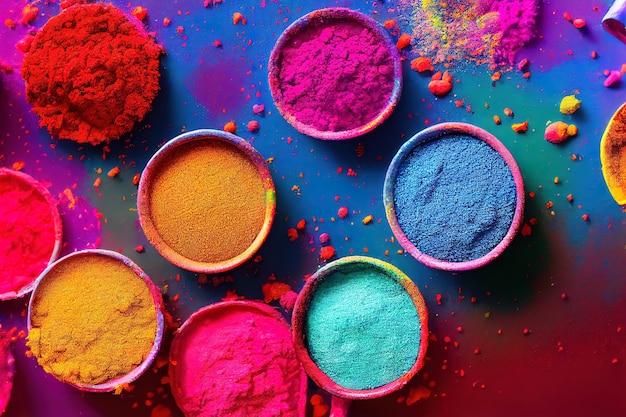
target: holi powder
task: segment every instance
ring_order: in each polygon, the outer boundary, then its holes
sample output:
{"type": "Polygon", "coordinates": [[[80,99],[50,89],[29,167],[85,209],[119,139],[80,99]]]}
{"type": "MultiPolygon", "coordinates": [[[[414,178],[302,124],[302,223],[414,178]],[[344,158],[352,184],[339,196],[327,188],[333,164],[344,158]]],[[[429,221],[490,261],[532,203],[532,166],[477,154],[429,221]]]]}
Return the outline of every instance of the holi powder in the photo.
{"type": "Polygon", "coordinates": [[[30,291],[38,275],[59,255],[62,237],[62,225],[56,203],[46,188],[33,178],[26,174],[0,167],[0,299],[7,299],[19,297],[30,291]]]}
{"type": "Polygon", "coordinates": [[[446,269],[469,269],[480,266],[496,257],[508,244],[518,229],[523,207],[523,185],[520,172],[511,155],[499,141],[481,129],[463,123],[448,123],[429,128],[417,134],[400,149],[390,165],[385,182],[384,196],[388,220],[399,242],[419,260],[430,266],[446,269]]]}
{"type": "Polygon", "coordinates": [[[294,417],[305,416],[304,409],[306,405],[306,375],[296,357],[289,327],[284,318],[272,308],[262,303],[253,301],[229,301],[218,303],[198,310],[184,323],[175,336],[170,349],[169,377],[173,395],[179,407],[187,417],[227,416],[232,417],[271,417],[275,416],[294,417]]]}
{"type": "Polygon", "coordinates": [[[613,199],[620,205],[626,205],[626,103],[621,105],[611,118],[602,137],[600,145],[600,156],[602,167],[602,171],[605,181],[613,199]]]}
{"type": "Polygon", "coordinates": [[[297,20],[280,37],[271,55],[268,69],[271,92],[277,107],[285,119],[301,132],[322,139],[345,139],[362,134],[374,128],[390,115],[399,97],[402,77],[399,56],[388,35],[370,18],[357,12],[338,8],[318,10],[297,20]]]}
{"type": "Polygon", "coordinates": [[[482,64],[497,65],[513,65],[516,52],[535,36],[535,29],[539,8],[539,0],[454,0],[450,1],[426,0],[418,2],[407,0],[399,0],[400,14],[406,16],[407,24],[412,30],[413,37],[418,40],[413,44],[412,53],[432,59],[432,63],[457,62],[474,62],[478,65],[482,64]]]}
{"type": "Polygon", "coordinates": [[[176,137],[154,155],[144,171],[139,186],[138,208],[140,221],[146,235],[162,254],[172,262],[182,267],[200,272],[215,272],[233,268],[251,257],[262,244],[270,230],[275,211],[275,193],[272,179],[264,159],[248,142],[234,135],[224,132],[209,130],[199,130],[176,137]]]}
{"type": "Polygon", "coordinates": [[[37,281],[29,306],[28,317],[28,346],[43,369],[61,381],[87,391],[111,391],[121,384],[131,382],[147,369],[159,350],[163,329],[162,300],[158,289],[152,282],[132,261],[115,252],[100,250],[85,250],[70,254],[53,263],[37,281]]]}
{"type": "Polygon", "coordinates": [[[111,141],[130,131],[137,122],[141,121],[151,108],[152,102],[159,90],[159,57],[164,50],[136,24],[128,20],[121,10],[111,5],[103,4],[84,4],[71,7],[60,14],[51,18],[36,35],[24,59],[22,67],[22,75],[26,84],[26,97],[40,119],[40,125],[47,128],[52,136],[95,145],[111,141]]]}
{"type": "Polygon", "coordinates": [[[389,393],[405,384],[422,366],[427,344],[427,312],[422,298],[414,283],[393,265],[371,258],[352,256],[337,260],[316,272],[307,282],[296,303],[293,319],[294,335],[299,356],[309,376],[322,388],[336,395],[348,398],[360,398],[363,394],[372,398],[389,393]]]}

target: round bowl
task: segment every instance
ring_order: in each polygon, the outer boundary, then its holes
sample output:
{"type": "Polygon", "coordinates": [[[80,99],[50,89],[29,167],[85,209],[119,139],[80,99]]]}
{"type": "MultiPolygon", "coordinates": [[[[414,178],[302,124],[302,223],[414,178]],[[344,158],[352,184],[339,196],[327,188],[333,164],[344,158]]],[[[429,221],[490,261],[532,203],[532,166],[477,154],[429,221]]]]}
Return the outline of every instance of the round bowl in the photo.
{"type": "MultiPolygon", "coordinates": [[[[38,307],[47,311],[42,317],[53,317],[46,304],[56,305],[63,303],[68,305],[59,307],[56,316],[63,318],[49,327],[63,326],[70,327],[78,331],[82,328],[92,332],[95,324],[101,331],[96,337],[106,337],[104,333],[119,335],[109,346],[112,352],[122,350],[127,338],[135,336],[124,332],[124,329],[106,329],[106,325],[112,322],[112,315],[124,315],[125,309],[137,309],[132,313],[137,322],[135,328],[145,327],[148,322],[154,325],[155,333],[150,349],[142,355],[143,359],[128,372],[97,383],[84,383],[64,377],[42,366],[57,379],[83,391],[94,392],[110,392],[134,381],[148,369],[156,357],[161,345],[164,328],[163,303],[160,290],[138,265],[124,255],[113,251],[100,249],[86,249],[69,254],[52,263],[37,279],[28,307],[27,325],[28,331],[28,343],[32,351],[34,343],[40,344],[36,337],[51,330],[50,328],[44,331],[38,322],[41,318],[35,317],[38,307]],[[109,265],[101,266],[99,273],[107,273],[106,267],[113,265],[115,269],[110,271],[111,276],[103,277],[103,281],[111,281],[112,276],[124,271],[136,277],[142,283],[132,287],[143,293],[143,285],[148,293],[140,296],[149,298],[149,306],[140,306],[138,296],[131,298],[128,292],[124,293],[124,286],[128,281],[116,282],[110,291],[116,291],[117,296],[97,294],[82,283],[77,291],[71,292],[66,288],[67,293],[62,294],[72,299],[59,300],[57,295],[51,299],[46,292],[53,285],[63,285],[53,279],[63,280],[72,267],[78,267],[96,262],[98,258],[109,265]],[[78,307],[81,303],[89,305],[109,303],[104,307],[111,309],[100,314],[97,308],[87,308],[80,320],[66,323],[61,321],[70,310],[76,315],[78,307]],[[152,320],[152,309],[154,309],[154,320],[152,320]]],[[[90,369],[96,364],[78,364],[78,372],[90,369]]],[[[83,343],[86,351],[97,343],[97,338],[92,341],[83,343]]],[[[60,356],[61,344],[53,351],[60,356]]],[[[82,274],[92,274],[94,271],[82,271],[78,270],[82,274]]],[[[33,351],[35,358],[40,362],[40,356],[33,351]]],[[[78,345],[79,341],[65,341],[78,345]]],[[[76,357],[68,357],[67,361],[73,361],[76,357]]],[[[101,284],[101,289],[108,286],[101,284]]]]}
{"type": "MultiPolygon", "coordinates": [[[[353,138],[365,134],[378,126],[391,115],[398,102],[402,87],[402,67],[399,53],[386,30],[378,22],[359,12],[344,8],[325,8],[308,13],[295,21],[280,35],[270,55],[268,69],[270,90],[275,104],[282,116],[298,131],[312,137],[325,140],[341,140],[353,138]],[[317,39],[325,28],[342,26],[367,30],[373,41],[379,42],[384,54],[384,64],[368,70],[368,77],[378,74],[384,79],[384,83],[378,83],[376,102],[364,99],[366,94],[374,95],[363,86],[354,82],[355,78],[349,73],[339,86],[352,86],[352,90],[346,91],[336,99],[330,100],[321,93],[324,89],[336,91],[338,87],[330,85],[322,78],[324,74],[336,73],[356,61],[351,57],[328,56],[328,61],[321,64],[320,55],[310,56],[319,51],[309,51],[309,55],[303,55],[302,43],[317,39]],[[319,81],[320,85],[314,86],[295,85],[283,72],[286,58],[294,68],[306,68],[302,63],[291,64],[291,56],[307,59],[306,65],[314,65],[320,76],[312,72],[311,82],[319,81]],[[315,93],[317,102],[309,106],[300,106],[293,98],[297,95],[300,102],[304,101],[301,93],[285,94],[288,88],[299,87],[310,96],[315,93]],[[349,123],[344,123],[344,118],[338,117],[338,111],[356,106],[362,106],[354,113],[365,120],[353,120],[349,123]],[[330,126],[322,126],[323,122],[315,123],[322,114],[324,119],[330,126]],[[385,73],[379,73],[378,68],[385,67],[385,73]],[[370,114],[361,116],[366,108],[370,114]],[[309,116],[303,116],[302,110],[306,110],[309,116]],[[294,54],[288,52],[295,49],[294,54]],[[307,120],[312,116],[315,120],[307,120]]],[[[333,48],[337,45],[337,40],[325,42],[333,48]]],[[[350,52],[359,47],[359,43],[355,42],[350,48],[350,52]]],[[[364,36],[362,32],[354,36],[364,36]]]]}
{"type": "Polygon", "coordinates": [[[335,396],[351,400],[376,398],[392,393],[407,384],[423,366],[428,344],[428,311],[424,300],[416,285],[397,267],[374,258],[359,256],[348,256],[334,261],[321,268],[309,277],[297,298],[292,315],[292,330],[296,352],[307,374],[321,388],[335,396]],[[348,368],[347,374],[362,367],[375,374],[376,386],[368,387],[356,387],[350,379],[364,385],[359,376],[334,374],[341,365],[348,368]],[[349,340],[349,335],[352,330],[356,338],[373,338],[378,340],[376,354],[366,353],[360,348],[365,344],[349,340]],[[392,357],[402,357],[403,365],[394,371],[386,372],[395,365],[390,362],[392,357]],[[372,311],[356,312],[348,306],[367,306],[372,311]],[[332,355],[340,352],[341,359],[336,358],[324,359],[328,352],[332,355]],[[323,344],[332,344],[320,350],[316,339],[323,340],[323,344]],[[335,312],[340,305],[344,307],[345,316],[335,312]],[[405,310],[412,320],[403,319],[400,313],[405,310]],[[387,374],[383,377],[378,377],[378,368],[387,374]],[[373,324],[385,321],[379,329],[373,324]],[[344,357],[344,352],[350,352],[352,356],[344,357]],[[318,313],[321,320],[317,322],[318,313]],[[382,328],[386,333],[381,335],[382,328]]]}
{"type": "Polygon", "coordinates": [[[276,201],[274,184],[266,161],[252,145],[240,137],[223,131],[204,129],[182,134],[169,141],[152,156],[144,170],[139,183],[137,205],[140,223],[147,238],[162,256],[175,265],[187,270],[199,273],[218,273],[235,268],[251,258],[263,244],[271,228],[276,210],[276,201]]]}
{"type": "Polygon", "coordinates": [[[387,171],[384,183],[383,198],[387,218],[396,239],[402,248],[423,264],[433,268],[450,271],[463,271],[478,268],[494,260],[507,248],[517,233],[522,222],[524,206],[524,192],[523,179],[518,166],[508,149],[492,134],[474,125],[455,122],[449,122],[432,126],[423,130],[404,143],[393,159],[387,171]],[[472,200],[465,205],[461,215],[446,212],[447,208],[465,204],[458,201],[464,192],[472,200]],[[409,236],[408,220],[419,222],[420,231],[409,236]],[[460,171],[460,163],[472,164],[470,174],[475,180],[460,171]],[[412,189],[413,195],[401,204],[398,202],[406,188],[412,189]],[[493,179],[495,169],[507,178],[505,183],[493,179]],[[399,178],[403,176],[416,175],[412,180],[402,179],[404,187],[399,191],[399,178]],[[488,207],[486,202],[491,202],[500,196],[504,197],[488,207]],[[415,164],[412,169],[406,168],[411,163],[415,164]],[[489,182],[493,184],[481,184],[477,181],[489,182]],[[468,214],[475,209],[475,217],[468,214]],[[404,218],[404,229],[399,218],[404,218]],[[443,175],[447,176],[443,184],[441,179],[443,175]],[[429,214],[428,207],[435,211],[429,214]]]}
{"type": "Polygon", "coordinates": [[[237,300],[220,302],[203,307],[192,314],[177,331],[171,345],[169,357],[169,375],[172,394],[176,403],[186,416],[209,415],[202,412],[203,407],[208,407],[207,412],[213,415],[245,416],[252,415],[279,415],[304,417],[307,404],[307,376],[294,353],[289,325],[282,315],[271,307],[259,301],[237,300]],[[202,399],[206,396],[207,387],[210,387],[211,399],[208,403],[202,399]]]}
{"type": "MultiPolygon", "coordinates": [[[[21,172],[5,168],[0,168],[0,189],[3,193],[9,190],[22,192],[21,201],[14,202],[24,208],[27,199],[38,199],[46,205],[49,212],[50,220],[46,226],[49,230],[34,229],[25,231],[23,226],[28,224],[28,220],[34,214],[26,210],[22,213],[11,212],[9,216],[0,220],[0,238],[6,243],[11,242],[6,251],[27,245],[34,240],[40,241],[44,232],[53,236],[46,251],[49,255],[44,259],[29,259],[30,271],[12,288],[7,288],[0,292],[0,300],[7,300],[21,297],[31,292],[38,276],[48,265],[59,257],[62,243],[62,221],[57,207],[57,203],[45,186],[29,175],[21,172]],[[19,225],[21,234],[16,234],[15,225],[19,225]],[[16,214],[20,214],[20,218],[16,218],[11,222],[9,217],[13,218],[16,214]],[[23,235],[28,232],[28,236],[23,235]]],[[[0,270],[14,279],[21,271],[11,270],[15,265],[0,265],[0,270]]],[[[5,281],[6,276],[0,278],[5,281]]]]}

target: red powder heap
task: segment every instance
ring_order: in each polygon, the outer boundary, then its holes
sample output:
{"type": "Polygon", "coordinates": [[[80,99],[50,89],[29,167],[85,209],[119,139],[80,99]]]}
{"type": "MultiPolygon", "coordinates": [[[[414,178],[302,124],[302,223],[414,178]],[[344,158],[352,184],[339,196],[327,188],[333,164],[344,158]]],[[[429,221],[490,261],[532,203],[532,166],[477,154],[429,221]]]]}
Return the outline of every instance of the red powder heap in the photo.
{"type": "Polygon", "coordinates": [[[303,413],[303,406],[305,401],[306,377],[296,356],[288,324],[277,312],[267,305],[255,302],[233,301],[214,304],[196,313],[181,327],[171,346],[169,375],[172,391],[177,404],[187,417],[227,416],[232,417],[300,417],[303,413]]]}
{"type": "Polygon", "coordinates": [[[343,131],[362,127],[379,115],[383,110],[391,97],[394,85],[394,68],[392,56],[387,46],[374,31],[355,21],[325,19],[318,21],[314,20],[288,42],[282,52],[279,64],[280,69],[279,86],[282,93],[282,105],[284,110],[300,122],[321,131],[343,131]]]}
{"type": "Polygon", "coordinates": [[[49,20],[37,34],[23,62],[22,75],[26,83],[26,98],[40,117],[40,125],[46,127],[53,136],[91,144],[107,143],[130,131],[135,123],[141,121],[150,109],[159,89],[159,57],[163,49],[133,23],[128,20],[122,11],[112,5],[102,4],[81,4],[71,7],[49,20]]]}
{"type": "Polygon", "coordinates": [[[52,256],[56,240],[55,224],[52,210],[49,203],[44,196],[30,184],[14,176],[8,174],[8,170],[0,169],[0,294],[16,292],[32,283],[47,266],[52,256]]]}

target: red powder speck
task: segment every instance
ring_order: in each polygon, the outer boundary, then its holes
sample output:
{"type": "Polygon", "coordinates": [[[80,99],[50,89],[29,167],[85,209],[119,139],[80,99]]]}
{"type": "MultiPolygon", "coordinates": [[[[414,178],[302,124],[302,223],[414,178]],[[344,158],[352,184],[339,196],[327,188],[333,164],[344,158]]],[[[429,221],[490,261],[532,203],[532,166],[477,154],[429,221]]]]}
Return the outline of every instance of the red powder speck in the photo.
{"type": "Polygon", "coordinates": [[[531,331],[530,329],[526,328],[523,329],[523,334],[526,336],[530,335],[531,331]]]}
{"type": "Polygon", "coordinates": [[[224,125],[223,130],[230,133],[235,134],[237,129],[236,125],[234,121],[230,121],[224,125]]]}
{"type": "Polygon", "coordinates": [[[348,208],[344,206],[343,206],[338,209],[338,217],[343,218],[347,217],[348,213],[348,208]]]}
{"type": "Polygon", "coordinates": [[[296,226],[296,228],[298,231],[302,231],[305,230],[306,226],[306,220],[304,219],[300,219],[302,220],[299,220],[296,226]]]}
{"type": "Polygon", "coordinates": [[[131,14],[137,18],[138,20],[142,21],[146,18],[148,14],[148,10],[145,8],[141,6],[137,6],[132,10],[131,14]]]}
{"type": "Polygon", "coordinates": [[[36,19],[39,12],[39,8],[35,6],[31,3],[27,3],[29,4],[26,4],[22,11],[21,22],[23,24],[27,25],[31,23],[36,19]]]}
{"type": "Polygon", "coordinates": [[[287,236],[289,240],[293,242],[293,241],[297,240],[298,236],[298,232],[297,229],[293,228],[289,228],[288,230],[287,228],[287,236]]]}
{"type": "Polygon", "coordinates": [[[327,261],[332,258],[335,254],[336,253],[335,248],[331,245],[327,245],[329,246],[325,246],[320,249],[320,258],[325,261],[327,261]]]}
{"type": "Polygon", "coordinates": [[[402,50],[410,46],[411,44],[412,39],[410,35],[406,33],[403,33],[399,38],[396,44],[396,46],[398,50],[402,50]]]}
{"type": "Polygon", "coordinates": [[[259,131],[260,127],[260,126],[259,122],[255,120],[250,120],[247,125],[248,131],[253,133],[259,131]]]}

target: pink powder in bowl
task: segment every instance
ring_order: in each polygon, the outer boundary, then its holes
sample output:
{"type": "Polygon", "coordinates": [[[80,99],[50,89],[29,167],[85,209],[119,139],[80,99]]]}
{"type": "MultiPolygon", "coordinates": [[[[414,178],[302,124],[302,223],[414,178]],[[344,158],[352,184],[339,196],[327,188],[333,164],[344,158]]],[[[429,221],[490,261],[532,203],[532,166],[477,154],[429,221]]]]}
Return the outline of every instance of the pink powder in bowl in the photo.
{"type": "Polygon", "coordinates": [[[268,67],[270,88],[275,103],[282,116],[300,132],[321,139],[338,140],[352,138],[370,131],[380,124],[391,114],[399,99],[402,81],[401,64],[399,54],[389,36],[377,22],[361,13],[343,8],[319,9],[302,17],[289,26],[279,38],[271,54],[268,67]]]}
{"type": "Polygon", "coordinates": [[[235,417],[253,416],[258,417],[300,417],[305,415],[307,378],[296,356],[288,323],[280,314],[267,305],[253,301],[228,301],[214,304],[198,310],[182,325],[171,344],[169,372],[171,388],[175,401],[186,417],[224,416],[235,417]]]}

